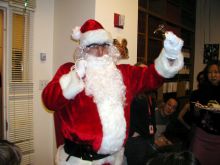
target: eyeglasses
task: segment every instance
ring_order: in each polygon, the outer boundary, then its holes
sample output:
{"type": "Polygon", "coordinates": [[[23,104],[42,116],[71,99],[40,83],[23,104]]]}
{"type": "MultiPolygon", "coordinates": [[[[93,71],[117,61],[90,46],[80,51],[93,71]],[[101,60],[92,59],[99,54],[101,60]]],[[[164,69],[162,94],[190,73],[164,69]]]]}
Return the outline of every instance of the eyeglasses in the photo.
{"type": "Polygon", "coordinates": [[[107,54],[109,50],[109,47],[110,45],[106,43],[102,44],[92,44],[87,46],[84,50],[86,53],[93,54],[94,55],[107,54]]]}

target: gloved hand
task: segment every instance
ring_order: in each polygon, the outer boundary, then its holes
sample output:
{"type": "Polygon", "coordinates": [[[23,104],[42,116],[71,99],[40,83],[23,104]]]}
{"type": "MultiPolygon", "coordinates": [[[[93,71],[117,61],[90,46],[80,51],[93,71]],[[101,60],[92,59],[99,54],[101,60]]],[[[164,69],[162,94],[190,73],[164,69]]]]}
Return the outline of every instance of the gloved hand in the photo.
{"type": "Polygon", "coordinates": [[[183,44],[183,40],[178,37],[173,33],[168,31],[168,32],[165,33],[164,47],[160,53],[159,57],[155,59],[155,67],[159,74],[164,77],[166,78],[170,78],[175,76],[175,74],[177,74],[179,70],[181,70],[184,64],[184,59],[181,51],[183,44]]]}
{"type": "Polygon", "coordinates": [[[165,56],[169,59],[174,59],[178,58],[179,53],[180,54],[183,44],[183,40],[176,36],[173,32],[168,31],[165,33],[164,48],[165,52],[165,56]]]}
{"type": "Polygon", "coordinates": [[[76,61],[75,66],[75,70],[79,78],[82,79],[85,75],[87,63],[85,60],[81,59],[80,59],[76,61]]]}

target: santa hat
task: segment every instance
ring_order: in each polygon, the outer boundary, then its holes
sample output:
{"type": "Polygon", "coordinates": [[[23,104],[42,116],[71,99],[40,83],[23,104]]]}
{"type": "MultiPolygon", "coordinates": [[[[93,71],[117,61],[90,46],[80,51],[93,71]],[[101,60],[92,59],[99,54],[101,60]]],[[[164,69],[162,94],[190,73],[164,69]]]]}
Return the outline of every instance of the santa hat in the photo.
{"type": "Polygon", "coordinates": [[[80,45],[84,47],[85,47],[92,44],[99,44],[108,43],[112,43],[112,39],[111,34],[106,31],[100,23],[95,20],[89,19],[91,20],[87,20],[81,27],[76,27],[73,29],[72,38],[77,41],[80,41],[80,45]]]}

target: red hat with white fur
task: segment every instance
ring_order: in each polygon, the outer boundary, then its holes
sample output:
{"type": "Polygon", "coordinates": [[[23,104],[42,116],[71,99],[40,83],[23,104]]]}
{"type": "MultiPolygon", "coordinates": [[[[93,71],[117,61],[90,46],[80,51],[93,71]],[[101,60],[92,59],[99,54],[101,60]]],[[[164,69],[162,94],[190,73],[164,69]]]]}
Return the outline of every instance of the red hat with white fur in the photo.
{"type": "Polygon", "coordinates": [[[81,27],[78,27],[78,26],[73,29],[72,38],[77,41],[80,41],[80,45],[84,47],[85,47],[92,44],[97,44],[112,43],[112,38],[110,33],[106,31],[100,23],[95,20],[89,19],[91,20],[87,20],[81,27]]]}

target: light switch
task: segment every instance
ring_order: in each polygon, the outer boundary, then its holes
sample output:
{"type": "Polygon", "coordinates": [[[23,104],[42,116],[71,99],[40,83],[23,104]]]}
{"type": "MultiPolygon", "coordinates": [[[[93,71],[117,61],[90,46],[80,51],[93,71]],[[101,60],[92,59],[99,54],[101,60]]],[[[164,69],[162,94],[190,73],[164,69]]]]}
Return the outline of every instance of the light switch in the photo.
{"type": "Polygon", "coordinates": [[[46,53],[40,53],[40,59],[42,62],[46,61],[46,53]]]}

